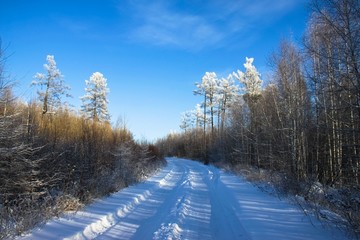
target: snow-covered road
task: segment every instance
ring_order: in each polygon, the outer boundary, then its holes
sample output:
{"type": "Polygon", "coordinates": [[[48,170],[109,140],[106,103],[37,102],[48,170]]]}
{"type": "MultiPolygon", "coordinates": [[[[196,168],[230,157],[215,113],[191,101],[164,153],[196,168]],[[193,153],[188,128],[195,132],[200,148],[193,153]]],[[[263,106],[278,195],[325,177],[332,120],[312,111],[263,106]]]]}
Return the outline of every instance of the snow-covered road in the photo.
{"type": "Polygon", "coordinates": [[[251,184],[242,179],[212,167],[203,165],[197,162],[174,158],[167,158],[168,165],[156,175],[150,178],[146,182],[127,188],[108,197],[97,201],[75,214],[68,214],[49,222],[41,228],[34,229],[30,235],[27,235],[20,239],[179,239],[321,239],[346,239],[345,235],[335,229],[324,229],[316,219],[306,216],[295,207],[288,203],[260,191],[251,184]]]}

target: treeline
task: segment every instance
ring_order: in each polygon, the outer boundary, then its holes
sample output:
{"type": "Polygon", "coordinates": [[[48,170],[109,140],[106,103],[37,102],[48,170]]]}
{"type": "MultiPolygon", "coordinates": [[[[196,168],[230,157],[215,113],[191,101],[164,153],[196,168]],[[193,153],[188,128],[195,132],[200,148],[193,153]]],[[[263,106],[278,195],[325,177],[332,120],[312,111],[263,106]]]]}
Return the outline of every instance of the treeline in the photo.
{"type": "Polygon", "coordinates": [[[281,177],[283,190],[302,195],[309,199],[314,197],[314,183],[322,186],[321,199],[311,199],[332,208],[346,218],[356,232],[360,233],[360,186],[360,72],[360,15],[359,0],[312,0],[309,6],[311,11],[302,46],[298,48],[294,43],[285,40],[280,43],[279,49],[268,58],[272,72],[270,83],[263,87],[260,75],[252,64],[254,59],[247,59],[244,65],[246,71],[234,73],[229,76],[227,82],[234,78],[241,85],[231,84],[233,91],[225,91],[223,85],[225,79],[218,79],[215,73],[205,73],[201,83],[196,84],[195,94],[201,94],[204,100],[195,110],[184,114],[181,126],[185,131],[180,134],[171,134],[157,143],[164,154],[194,158],[208,163],[219,162],[234,165],[250,166],[275,172],[281,177]]]}
{"type": "MultiPolygon", "coordinates": [[[[13,85],[6,73],[4,52],[2,49],[0,59],[0,191],[0,238],[10,238],[53,216],[68,210],[76,210],[95,198],[103,196],[139,181],[153,172],[165,163],[154,146],[136,143],[128,129],[124,125],[110,126],[108,115],[103,104],[101,108],[91,108],[92,94],[96,92],[89,90],[85,100],[84,110],[80,115],[60,101],[59,93],[53,90],[62,85],[55,82],[60,74],[51,74],[59,72],[54,65],[54,58],[48,55],[48,64],[44,64],[47,74],[35,76],[51,88],[39,93],[39,100],[26,103],[17,98],[13,93],[13,85]]],[[[94,78],[102,78],[101,74],[95,73],[94,78]]],[[[102,99],[102,104],[107,103],[106,99],[102,99]]]]}

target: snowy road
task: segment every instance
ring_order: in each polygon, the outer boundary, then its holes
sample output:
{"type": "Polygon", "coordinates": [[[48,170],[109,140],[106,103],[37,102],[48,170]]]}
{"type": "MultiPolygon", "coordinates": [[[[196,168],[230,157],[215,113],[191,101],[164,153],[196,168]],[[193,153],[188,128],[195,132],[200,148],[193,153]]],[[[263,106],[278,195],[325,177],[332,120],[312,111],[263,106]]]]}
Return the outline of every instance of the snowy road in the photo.
{"type": "Polygon", "coordinates": [[[51,221],[41,228],[36,229],[29,235],[23,237],[22,239],[203,239],[343,239],[347,238],[335,229],[324,229],[318,221],[305,215],[292,205],[260,191],[249,183],[233,175],[229,174],[210,166],[205,166],[196,162],[169,157],[167,166],[156,175],[150,178],[145,182],[125,189],[109,197],[95,202],[76,214],[69,214],[51,221]]]}

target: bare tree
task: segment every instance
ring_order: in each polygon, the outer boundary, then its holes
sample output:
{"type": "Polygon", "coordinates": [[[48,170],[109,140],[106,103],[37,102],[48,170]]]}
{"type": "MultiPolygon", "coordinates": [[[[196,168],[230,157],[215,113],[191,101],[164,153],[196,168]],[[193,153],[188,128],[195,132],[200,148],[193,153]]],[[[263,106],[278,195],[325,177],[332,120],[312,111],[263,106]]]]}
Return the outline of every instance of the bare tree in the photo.
{"type": "Polygon", "coordinates": [[[309,127],[310,117],[310,101],[304,75],[302,69],[303,63],[302,58],[299,52],[292,43],[286,42],[282,42],[278,53],[274,53],[272,57],[272,62],[274,69],[274,79],[277,86],[279,97],[278,105],[279,107],[279,120],[282,124],[282,129],[281,129],[285,142],[283,142],[285,148],[291,159],[291,173],[295,175],[298,180],[306,178],[307,173],[306,162],[308,158],[307,133],[307,128],[309,127]]]}
{"type": "Polygon", "coordinates": [[[317,160],[320,164],[319,169],[320,179],[329,183],[346,182],[350,183],[354,181],[359,182],[359,163],[358,156],[360,152],[359,134],[360,108],[360,84],[359,65],[360,47],[359,43],[360,37],[360,12],[359,1],[353,0],[313,0],[310,5],[313,13],[306,36],[305,44],[307,52],[310,57],[312,88],[315,99],[315,107],[317,126],[326,126],[317,129],[317,146],[316,150],[317,160]],[[321,154],[324,148],[328,154],[321,154]]]}

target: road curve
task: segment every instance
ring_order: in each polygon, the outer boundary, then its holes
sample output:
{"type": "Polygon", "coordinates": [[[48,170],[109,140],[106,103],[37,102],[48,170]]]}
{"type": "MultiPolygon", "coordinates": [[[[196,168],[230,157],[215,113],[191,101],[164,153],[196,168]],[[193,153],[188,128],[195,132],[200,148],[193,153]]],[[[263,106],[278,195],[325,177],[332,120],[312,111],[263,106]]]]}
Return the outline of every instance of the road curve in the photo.
{"type": "Polygon", "coordinates": [[[108,197],[97,201],[75,214],[66,214],[62,217],[54,219],[40,228],[35,229],[29,234],[18,239],[203,239],[342,239],[346,239],[342,233],[335,229],[322,227],[320,223],[312,217],[306,216],[297,208],[286,202],[262,192],[249,183],[242,179],[211,166],[207,166],[193,161],[175,158],[167,158],[168,164],[159,173],[140,184],[127,188],[108,197]]]}

